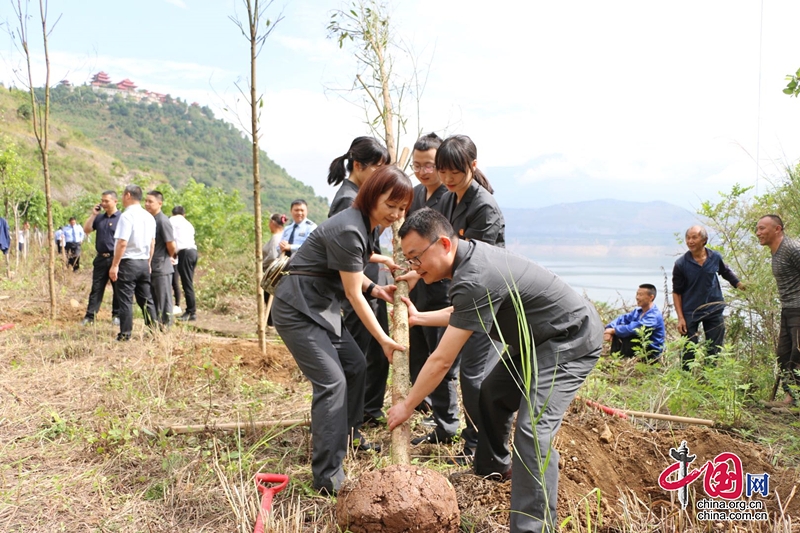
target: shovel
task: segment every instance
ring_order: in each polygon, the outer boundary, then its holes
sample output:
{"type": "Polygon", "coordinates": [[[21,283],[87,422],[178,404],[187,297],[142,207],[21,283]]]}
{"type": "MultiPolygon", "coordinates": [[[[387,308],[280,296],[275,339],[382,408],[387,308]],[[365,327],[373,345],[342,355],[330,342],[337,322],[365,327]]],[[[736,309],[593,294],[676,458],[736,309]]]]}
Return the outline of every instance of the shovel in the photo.
{"type": "Polygon", "coordinates": [[[275,494],[281,491],[287,486],[289,479],[288,475],[278,474],[272,474],[266,473],[264,474],[256,474],[255,478],[258,491],[263,494],[260,508],[255,525],[254,533],[264,533],[264,526],[263,522],[264,518],[271,510],[272,501],[275,494]],[[276,486],[269,486],[266,484],[275,484],[279,484],[276,486]]]}

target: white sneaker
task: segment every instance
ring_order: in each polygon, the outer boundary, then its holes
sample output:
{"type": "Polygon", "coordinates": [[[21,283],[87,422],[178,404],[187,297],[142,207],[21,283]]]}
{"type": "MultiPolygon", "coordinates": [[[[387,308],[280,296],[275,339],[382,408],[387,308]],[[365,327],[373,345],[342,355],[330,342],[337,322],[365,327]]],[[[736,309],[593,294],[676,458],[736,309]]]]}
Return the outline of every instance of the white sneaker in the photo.
{"type": "Polygon", "coordinates": [[[180,306],[174,306],[172,312],[173,316],[178,316],[178,315],[182,314],[182,310],[180,306]]]}

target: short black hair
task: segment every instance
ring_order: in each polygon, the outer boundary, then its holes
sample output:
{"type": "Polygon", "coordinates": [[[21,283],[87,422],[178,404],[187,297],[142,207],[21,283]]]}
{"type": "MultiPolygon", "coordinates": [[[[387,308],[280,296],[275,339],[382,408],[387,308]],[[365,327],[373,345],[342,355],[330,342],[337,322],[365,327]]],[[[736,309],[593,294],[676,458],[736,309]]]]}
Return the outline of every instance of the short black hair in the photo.
{"type": "Polygon", "coordinates": [[[784,227],[784,224],[780,216],[779,216],[775,214],[768,214],[763,216],[758,220],[760,220],[764,218],[769,218],[779,226],[780,226],[783,231],[784,227]]]}
{"type": "Polygon", "coordinates": [[[172,215],[184,215],[185,217],[185,211],[184,207],[180,205],[177,205],[173,207],[172,211],[172,215]]]}
{"type": "Polygon", "coordinates": [[[441,145],[443,141],[439,136],[432,132],[420,137],[415,143],[413,149],[416,151],[427,151],[433,149],[438,149],[441,145]]]}
{"type": "Polygon", "coordinates": [[[290,206],[290,209],[294,207],[296,205],[305,205],[307,208],[307,202],[303,199],[297,199],[293,201],[290,206]]]}
{"type": "Polygon", "coordinates": [[[152,196],[158,200],[159,202],[163,203],[163,194],[157,190],[152,190],[147,193],[148,196],[152,196]]]}
{"type": "Polygon", "coordinates": [[[109,196],[116,200],[118,199],[117,194],[115,191],[111,190],[106,190],[101,193],[101,196],[109,196]]]}
{"type": "Polygon", "coordinates": [[[646,283],[644,284],[639,285],[639,288],[647,290],[648,294],[655,298],[657,294],[657,290],[655,286],[651,284],[646,283]]]}
{"type": "Polygon", "coordinates": [[[437,211],[427,207],[418,210],[410,214],[401,227],[398,233],[401,239],[407,235],[412,230],[416,232],[425,239],[432,241],[440,236],[444,234],[451,238],[456,237],[453,227],[446,217],[437,211]]]}

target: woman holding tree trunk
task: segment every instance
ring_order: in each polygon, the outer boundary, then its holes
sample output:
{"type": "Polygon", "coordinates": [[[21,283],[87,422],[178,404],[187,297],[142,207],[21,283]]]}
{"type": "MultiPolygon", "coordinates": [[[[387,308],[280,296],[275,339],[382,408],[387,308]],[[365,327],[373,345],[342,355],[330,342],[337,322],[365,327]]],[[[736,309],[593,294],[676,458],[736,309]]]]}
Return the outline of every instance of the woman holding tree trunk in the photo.
{"type": "Polygon", "coordinates": [[[392,340],[379,323],[366,300],[368,296],[392,302],[395,285],[377,285],[363,274],[372,254],[372,236],[377,227],[387,227],[404,215],[412,199],[413,190],[409,179],[396,167],[385,166],[379,169],[360,189],[352,206],[320,224],[292,259],[287,275],[283,277],[276,288],[273,315],[275,327],[303,373],[313,385],[311,416],[313,486],[322,493],[336,493],[345,477],[342,466],[349,441],[356,450],[366,451],[380,448],[361,440],[366,364],[364,355],[343,323],[340,302],[346,300],[369,333],[378,341],[384,357],[391,358],[393,351],[406,349],[392,340]]]}

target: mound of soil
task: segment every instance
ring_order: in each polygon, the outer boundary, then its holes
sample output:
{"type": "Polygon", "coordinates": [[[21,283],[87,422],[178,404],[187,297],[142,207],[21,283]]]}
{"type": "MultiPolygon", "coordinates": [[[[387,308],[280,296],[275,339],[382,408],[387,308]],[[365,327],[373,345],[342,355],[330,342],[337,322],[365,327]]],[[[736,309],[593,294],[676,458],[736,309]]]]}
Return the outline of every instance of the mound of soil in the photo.
{"type": "MultiPolygon", "coordinates": [[[[643,504],[658,514],[661,507],[670,513],[681,509],[675,493],[665,491],[658,486],[658,476],[675,461],[669,455],[670,448],[677,447],[685,440],[691,454],[697,457],[689,468],[699,468],[722,452],[733,452],[741,459],[744,473],[769,473],[769,497],[753,496],[762,500],[767,511],[790,516],[800,516],[800,500],[790,497],[800,482],[796,471],[774,466],[764,448],[707,427],[690,426],[652,431],[644,431],[628,421],[605,415],[574,401],[556,438],[555,448],[560,452],[560,468],[558,514],[560,519],[570,515],[585,515],[588,508],[593,516],[598,512],[597,494],[592,492],[596,487],[600,494],[600,510],[607,526],[622,522],[623,506],[632,502],[643,504]]],[[[479,522],[489,520],[500,525],[508,526],[511,482],[500,483],[465,473],[457,473],[450,478],[456,490],[461,511],[479,522]]],[[[692,502],[708,497],[703,491],[702,476],[689,487],[692,502]]]]}
{"type": "Polygon", "coordinates": [[[345,485],[339,493],[336,506],[337,522],[342,531],[350,531],[354,533],[404,533],[436,531],[442,533],[455,533],[459,531],[460,515],[455,493],[452,486],[444,476],[430,469],[401,465],[393,465],[383,469],[366,473],[352,483],[345,485]]]}

